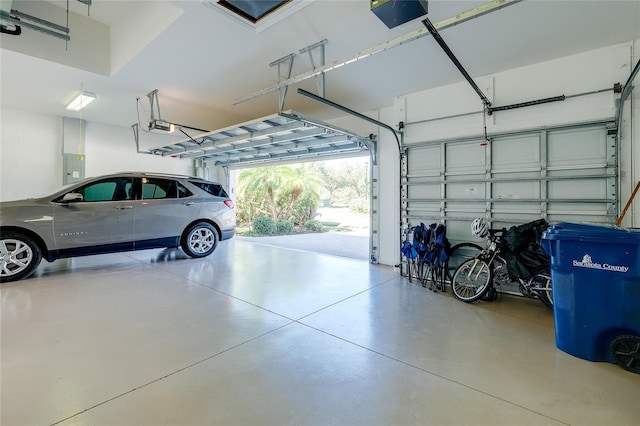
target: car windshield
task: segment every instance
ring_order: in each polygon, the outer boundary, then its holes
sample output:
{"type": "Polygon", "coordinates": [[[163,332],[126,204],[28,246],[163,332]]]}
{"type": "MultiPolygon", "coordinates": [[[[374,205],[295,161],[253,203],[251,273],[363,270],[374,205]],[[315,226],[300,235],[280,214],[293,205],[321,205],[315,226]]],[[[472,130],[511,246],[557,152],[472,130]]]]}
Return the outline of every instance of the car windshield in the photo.
{"type": "Polygon", "coordinates": [[[53,193],[50,193],[44,195],[46,196],[51,196],[62,193],[66,192],[70,189],[74,187],[80,186],[87,182],[88,182],[94,178],[90,177],[88,178],[84,178],[80,180],[73,182],[67,184],[61,187],[53,193]]]}

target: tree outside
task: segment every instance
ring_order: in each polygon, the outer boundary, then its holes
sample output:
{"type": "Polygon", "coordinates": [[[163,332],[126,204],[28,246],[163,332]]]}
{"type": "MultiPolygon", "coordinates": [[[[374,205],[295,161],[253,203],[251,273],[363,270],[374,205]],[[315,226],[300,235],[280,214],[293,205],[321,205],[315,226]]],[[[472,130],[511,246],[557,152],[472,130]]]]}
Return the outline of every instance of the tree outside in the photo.
{"type": "Polygon", "coordinates": [[[238,226],[241,234],[243,228],[262,235],[267,235],[303,232],[318,232],[340,223],[322,223],[320,216],[315,221],[320,206],[347,208],[368,215],[369,204],[368,197],[368,158],[354,158],[356,159],[332,160],[292,165],[268,166],[243,170],[238,177],[238,194],[236,200],[238,226]]]}
{"type": "Polygon", "coordinates": [[[324,194],[328,194],[328,206],[339,207],[348,207],[353,210],[368,214],[369,210],[369,157],[359,157],[357,158],[325,161],[312,163],[311,168],[317,171],[319,175],[323,178],[323,184],[324,194]]]}

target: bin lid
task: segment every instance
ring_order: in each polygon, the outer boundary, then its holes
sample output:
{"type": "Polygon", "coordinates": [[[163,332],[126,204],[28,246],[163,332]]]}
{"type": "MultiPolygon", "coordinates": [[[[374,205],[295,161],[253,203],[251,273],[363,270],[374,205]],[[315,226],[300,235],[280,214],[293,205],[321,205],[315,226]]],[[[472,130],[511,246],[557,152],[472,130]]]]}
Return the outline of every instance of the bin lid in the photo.
{"type": "Polygon", "coordinates": [[[571,240],[597,242],[621,243],[632,244],[640,244],[640,229],[636,228],[626,228],[616,227],[612,225],[597,225],[580,223],[560,222],[551,226],[542,234],[542,239],[553,240],[571,240]]]}

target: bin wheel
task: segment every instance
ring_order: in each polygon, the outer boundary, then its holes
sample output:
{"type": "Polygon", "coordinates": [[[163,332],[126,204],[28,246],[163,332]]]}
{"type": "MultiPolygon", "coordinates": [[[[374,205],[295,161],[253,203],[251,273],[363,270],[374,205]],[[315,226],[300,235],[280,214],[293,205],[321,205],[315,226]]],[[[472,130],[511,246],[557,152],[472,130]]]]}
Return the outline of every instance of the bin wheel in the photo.
{"type": "Polygon", "coordinates": [[[634,336],[628,335],[626,336],[620,336],[613,340],[610,346],[611,353],[618,364],[623,368],[636,374],[640,374],[640,336],[634,336]]]}

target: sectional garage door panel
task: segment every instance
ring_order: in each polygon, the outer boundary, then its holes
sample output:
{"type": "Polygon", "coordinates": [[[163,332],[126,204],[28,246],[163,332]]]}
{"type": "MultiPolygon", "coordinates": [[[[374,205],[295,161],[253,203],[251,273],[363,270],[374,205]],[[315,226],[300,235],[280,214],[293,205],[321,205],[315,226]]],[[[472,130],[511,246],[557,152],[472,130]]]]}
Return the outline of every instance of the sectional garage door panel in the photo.
{"type": "Polygon", "coordinates": [[[585,129],[583,130],[569,130],[549,132],[547,137],[548,141],[548,162],[547,166],[549,170],[562,170],[571,169],[573,174],[578,168],[601,168],[606,166],[608,162],[608,152],[606,140],[606,133],[605,129],[585,129]]]}
{"type": "Polygon", "coordinates": [[[237,125],[177,140],[168,145],[163,145],[148,149],[149,153],[160,156],[199,160],[211,166],[233,168],[253,167],[291,162],[316,161],[324,159],[358,155],[369,152],[374,162],[376,153],[375,140],[357,135],[347,130],[305,116],[293,111],[287,111],[250,121],[237,125]]]}
{"type": "Polygon", "coordinates": [[[446,160],[445,167],[445,172],[448,177],[456,178],[460,178],[467,175],[476,174],[485,174],[485,148],[479,143],[474,141],[470,143],[445,143],[446,160]]]}
{"type": "Polygon", "coordinates": [[[408,157],[407,161],[412,174],[415,174],[415,178],[422,177],[435,177],[440,176],[441,150],[439,145],[419,148],[414,149],[415,155],[408,157]]]}
{"type": "Polygon", "coordinates": [[[492,137],[487,144],[481,139],[443,141],[405,146],[407,154],[403,166],[403,221],[407,226],[444,221],[448,227],[448,234],[454,242],[470,240],[469,224],[476,217],[489,218],[494,228],[523,223],[543,217],[551,222],[568,221],[599,223],[613,223],[617,217],[618,203],[617,197],[618,163],[614,122],[604,121],[596,123],[519,132],[492,137]]]}
{"type": "Polygon", "coordinates": [[[502,173],[523,172],[527,170],[532,171],[539,172],[541,159],[540,158],[540,140],[539,135],[524,135],[526,136],[496,138],[491,142],[493,149],[491,150],[492,158],[492,173],[502,173]]]}

